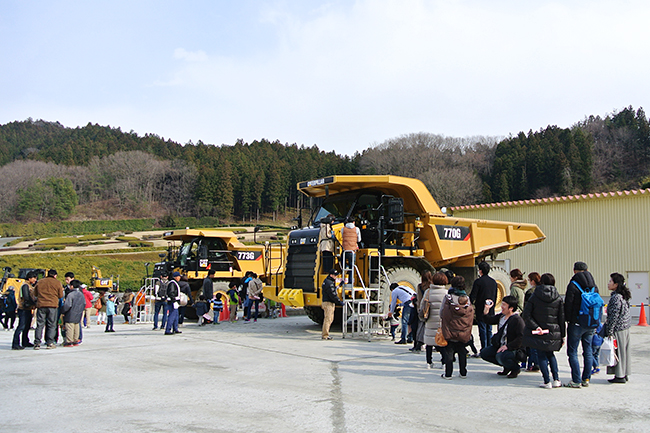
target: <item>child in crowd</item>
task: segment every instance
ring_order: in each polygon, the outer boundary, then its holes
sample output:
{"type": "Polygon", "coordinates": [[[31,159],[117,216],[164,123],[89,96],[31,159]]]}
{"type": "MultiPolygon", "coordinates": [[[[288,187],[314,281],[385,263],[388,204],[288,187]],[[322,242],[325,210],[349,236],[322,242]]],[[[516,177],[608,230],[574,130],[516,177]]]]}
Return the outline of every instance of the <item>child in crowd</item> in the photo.
{"type": "Polygon", "coordinates": [[[114,320],[113,321],[115,313],[116,315],[115,294],[110,294],[106,303],[106,327],[105,332],[115,332],[113,328],[114,320]]]}
{"type": "Polygon", "coordinates": [[[600,334],[604,325],[602,323],[597,327],[592,339],[592,349],[593,357],[592,370],[591,375],[596,374],[600,372],[599,363],[599,356],[601,348],[603,342],[603,338],[600,334]]]}
{"type": "Polygon", "coordinates": [[[200,295],[198,300],[195,304],[195,308],[198,319],[198,326],[202,326],[206,324],[206,319],[204,315],[209,312],[209,307],[207,303],[204,295],[200,295]]]}
{"type": "Polygon", "coordinates": [[[400,322],[399,321],[399,312],[396,310],[394,314],[392,315],[390,319],[390,323],[391,341],[395,341],[396,332],[400,322]]]}
{"type": "Polygon", "coordinates": [[[214,315],[213,324],[219,324],[219,317],[223,309],[222,293],[216,293],[214,298],[212,301],[213,311],[214,315]]]}
{"type": "Polygon", "coordinates": [[[232,280],[229,284],[229,289],[227,293],[229,303],[230,315],[230,322],[233,323],[237,320],[237,309],[239,302],[239,298],[237,288],[237,283],[232,280]]]}

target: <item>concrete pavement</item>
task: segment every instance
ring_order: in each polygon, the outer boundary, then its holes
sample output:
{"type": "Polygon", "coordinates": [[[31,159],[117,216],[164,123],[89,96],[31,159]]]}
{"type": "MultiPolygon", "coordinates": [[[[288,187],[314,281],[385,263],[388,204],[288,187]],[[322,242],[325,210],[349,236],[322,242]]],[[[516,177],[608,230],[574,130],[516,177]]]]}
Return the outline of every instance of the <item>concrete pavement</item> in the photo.
{"type": "MultiPolygon", "coordinates": [[[[272,432],[422,432],[492,432],[519,431],[552,432],[650,432],[650,405],[648,401],[650,369],[650,328],[632,327],[632,362],[634,373],[626,385],[608,384],[604,372],[593,377],[589,389],[539,389],[540,373],[523,373],[515,380],[497,377],[498,368],[479,359],[468,359],[468,378],[440,379],[441,369],[426,370],[424,354],[414,354],[388,340],[341,339],[337,332],[333,341],[321,341],[319,328],[303,315],[280,319],[261,319],[257,322],[199,326],[186,322],[181,334],[166,336],[148,324],[115,324],[116,333],[105,333],[102,325],[84,329],[84,342],[80,347],[15,351],[10,350],[12,332],[0,331],[1,389],[0,424],[2,432],[272,432]]],[[[569,368],[564,350],[557,355],[562,381],[569,381],[569,368]]]]}

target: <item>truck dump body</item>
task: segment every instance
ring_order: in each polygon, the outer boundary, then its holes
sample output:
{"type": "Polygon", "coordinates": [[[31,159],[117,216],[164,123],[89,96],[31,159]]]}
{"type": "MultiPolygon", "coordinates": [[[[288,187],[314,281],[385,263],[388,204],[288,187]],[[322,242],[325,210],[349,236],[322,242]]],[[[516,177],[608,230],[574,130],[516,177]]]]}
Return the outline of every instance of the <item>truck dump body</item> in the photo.
{"type": "Polygon", "coordinates": [[[450,265],[470,267],[474,266],[476,259],[513,249],[524,245],[543,241],[545,236],[538,226],[534,224],[455,218],[444,215],[424,184],[416,179],[387,175],[385,176],[332,176],[312,181],[298,183],[298,189],[308,196],[328,199],[340,194],[364,191],[377,191],[403,199],[405,216],[404,231],[420,231],[412,240],[406,236],[400,240],[403,246],[421,249],[428,262],[435,267],[450,265]]]}

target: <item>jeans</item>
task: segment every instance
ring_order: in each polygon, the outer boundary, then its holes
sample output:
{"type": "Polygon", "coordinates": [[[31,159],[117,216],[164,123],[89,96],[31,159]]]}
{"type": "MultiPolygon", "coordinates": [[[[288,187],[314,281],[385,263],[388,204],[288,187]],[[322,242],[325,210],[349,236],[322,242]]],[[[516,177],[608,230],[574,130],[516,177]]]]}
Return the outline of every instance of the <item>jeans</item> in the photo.
{"type": "Polygon", "coordinates": [[[107,315],[107,321],[105,331],[113,331],[113,315],[107,315]]]}
{"type": "Polygon", "coordinates": [[[537,349],[529,348],[529,353],[528,358],[527,367],[530,368],[534,366],[538,366],[539,364],[539,357],[540,357],[539,353],[537,349]]]}
{"type": "Polygon", "coordinates": [[[167,320],[167,303],[164,301],[156,301],[154,307],[154,315],[153,319],[154,323],[154,329],[158,329],[158,316],[161,309],[162,309],[162,317],[161,328],[165,328],[167,320]]]}
{"type": "Polygon", "coordinates": [[[246,320],[249,321],[251,317],[253,304],[255,308],[255,320],[257,320],[259,313],[259,305],[260,301],[259,299],[255,300],[250,298],[249,303],[248,314],[246,320]]]}
{"type": "Polygon", "coordinates": [[[13,349],[20,346],[26,347],[29,343],[29,339],[28,332],[29,332],[32,319],[32,310],[26,310],[18,309],[18,325],[14,333],[12,345],[13,349]]]}
{"type": "Polygon", "coordinates": [[[493,345],[481,350],[480,357],[486,361],[498,365],[503,366],[505,370],[520,370],[520,366],[517,360],[515,351],[508,350],[501,352],[497,353],[498,347],[493,345]]]}
{"type": "Polygon", "coordinates": [[[178,321],[179,325],[182,325],[184,323],[185,311],[186,307],[184,306],[179,306],[178,311],[178,321]]]}
{"type": "Polygon", "coordinates": [[[408,326],[412,308],[409,301],[402,308],[402,312],[401,323],[402,327],[401,334],[401,341],[406,341],[408,333],[408,326]]]}
{"type": "Polygon", "coordinates": [[[550,383],[550,377],[548,368],[550,364],[551,374],[554,380],[559,381],[559,373],[557,361],[553,351],[544,351],[536,350],[537,356],[537,361],[541,372],[543,377],[544,383],[550,383]]]}
{"type": "Polygon", "coordinates": [[[57,338],[57,330],[58,308],[41,307],[37,311],[37,324],[34,337],[34,345],[40,345],[43,334],[43,329],[45,329],[45,338],[46,344],[54,344],[57,338]]]}
{"type": "Polygon", "coordinates": [[[213,310],[213,325],[219,324],[219,318],[221,311],[222,310],[213,310]]]}
{"type": "Polygon", "coordinates": [[[168,318],[165,330],[166,334],[174,332],[178,332],[178,309],[174,308],[173,302],[168,302],[167,309],[168,318]]]}
{"type": "Polygon", "coordinates": [[[593,369],[598,368],[599,368],[599,357],[601,346],[602,345],[594,346],[592,344],[592,356],[593,360],[592,367],[593,369]]]}
{"type": "Polygon", "coordinates": [[[492,325],[486,323],[480,320],[477,320],[478,327],[479,333],[479,337],[481,346],[481,350],[486,349],[490,345],[492,337],[492,325]]]}
{"type": "Polygon", "coordinates": [[[571,323],[572,324],[568,324],[567,335],[567,354],[571,370],[572,382],[577,383],[590,379],[593,360],[593,353],[591,345],[595,329],[586,327],[571,323]],[[581,342],[582,346],[584,367],[581,376],[578,355],[578,346],[581,342]]]}

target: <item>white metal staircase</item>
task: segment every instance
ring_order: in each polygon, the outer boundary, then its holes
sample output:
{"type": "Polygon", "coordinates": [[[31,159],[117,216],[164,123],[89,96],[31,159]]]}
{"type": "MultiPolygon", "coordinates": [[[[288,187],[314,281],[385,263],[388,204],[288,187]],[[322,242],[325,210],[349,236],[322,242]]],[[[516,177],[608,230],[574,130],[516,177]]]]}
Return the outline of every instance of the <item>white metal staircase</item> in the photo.
{"type": "MultiPolygon", "coordinates": [[[[381,256],[378,251],[370,252],[368,259],[369,265],[367,278],[368,286],[366,286],[358,268],[355,264],[353,251],[343,251],[342,269],[344,278],[343,291],[343,315],[342,322],[343,338],[350,337],[358,337],[367,338],[369,342],[375,336],[388,335],[390,328],[389,322],[384,311],[384,305],[380,296],[380,291],[382,276],[387,280],[387,275],[381,264],[381,256]],[[350,322],[352,332],[348,332],[348,322],[350,322]],[[350,291],[349,297],[345,292],[350,291]]],[[[390,281],[386,282],[390,285],[390,281]]]]}

